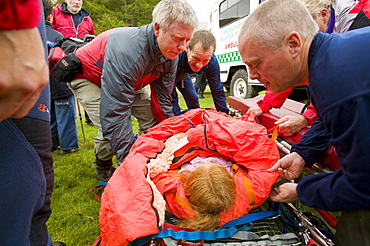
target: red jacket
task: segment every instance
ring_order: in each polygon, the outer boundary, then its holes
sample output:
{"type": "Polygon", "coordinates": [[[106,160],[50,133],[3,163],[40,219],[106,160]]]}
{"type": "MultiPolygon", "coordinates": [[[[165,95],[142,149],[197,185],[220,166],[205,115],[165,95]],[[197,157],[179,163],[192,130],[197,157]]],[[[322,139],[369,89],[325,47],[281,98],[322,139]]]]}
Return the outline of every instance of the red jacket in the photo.
{"type": "MultiPolygon", "coordinates": [[[[290,94],[294,88],[294,85],[293,87],[278,93],[272,93],[270,90],[266,90],[266,93],[263,99],[257,102],[258,106],[262,109],[263,112],[267,112],[273,108],[280,108],[284,103],[286,99],[290,94]]],[[[316,110],[312,104],[311,102],[305,111],[302,115],[303,116],[309,121],[309,125],[312,125],[318,117],[316,113],[316,110]]]]}
{"type": "MultiPolygon", "coordinates": [[[[237,187],[237,199],[234,206],[221,214],[222,223],[246,214],[253,207],[259,206],[269,196],[271,188],[279,175],[278,172],[271,172],[267,171],[279,158],[279,153],[273,140],[267,137],[266,128],[254,122],[253,118],[234,118],[222,113],[200,109],[194,109],[180,116],[168,118],[150,129],[139,137],[132,147],[128,156],[115,172],[105,189],[103,194],[99,218],[102,240],[101,245],[127,245],[130,241],[159,232],[161,214],[165,209],[157,210],[154,205],[159,190],[165,196],[167,204],[171,203],[171,207],[182,211],[185,217],[191,217],[191,213],[185,203],[177,203],[176,199],[171,199],[171,193],[184,198],[182,191],[182,181],[178,182],[174,176],[171,180],[162,179],[162,183],[157,186],[158,192],[154,191],[148,182],[148,169],[147,164],[150,159],[156,157],[165,147],[164,142],[170,137],[178,133],[190,130],[187,137],[190,143],[205,150],[209,149],[239,164],[235,176],[237,187]],[[169,190],[169,185],[174,189],[169,190]]],[[[160,176],[157,175],[152,181],[157,182],[160,176]]]]}
{"type": "Polygon", "coordinates": [[[41,7],[39,1],[31,0],[26,0],[22,1],[18,0],[1,0],[1,7],[2,9],[0,17],[0,30],[16,30],[32,28],[36,27],[40,21],[41,15],[41,7]]]}
{"type": "Polygon", "coordinates": [[[83,38],[87,34],[96,35],[95,32],[93,23],[91,18],[90,13],[83,9],[80,10],[81,15],[82,19],[81,23],[78,26],[76,31],[72,16],[72,15],[66,8],[67,4],[65,3],[60,3],[55,6],[53,10],[53,21],[52,25],[54,29],[60,32],[63,36],[68,38],[73,37],[83,38]]]}

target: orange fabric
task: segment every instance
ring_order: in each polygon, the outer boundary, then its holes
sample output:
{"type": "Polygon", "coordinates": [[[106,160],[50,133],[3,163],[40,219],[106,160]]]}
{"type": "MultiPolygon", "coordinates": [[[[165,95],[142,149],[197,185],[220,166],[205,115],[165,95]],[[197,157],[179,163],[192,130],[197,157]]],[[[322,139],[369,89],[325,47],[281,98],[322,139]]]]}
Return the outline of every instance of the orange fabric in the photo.
{"type": "MultiPolygon", "coordinates": [[[[234,206],[221,214],[222,224],[230,220],[247,214],[251,207],[260,205],[267,199],[271,188],[278,176],[278,172],[271,172],[267,171],[279,158],[279,153],[274,141],[268,138],[266,130],[263,126],[255,123],[253,117],[232,118],[222,113],[200,109],[193,109],[180,116],[169,118],[152,128],[138,138],[126,159],[114,173],[103,193],[99,218],[102,241],[101,245],[126,245],[132,240],[159,232],[157,215],[152,205],[152,190],[145,178],[147,171],[146,165],[150,158],[155,158],[164,148],[164,141],[171,136],[180,132],[188,131],[188,139],[191,144],[202,148],[206,152],[217,153],[237,163],[240,167],[235,176],[237,192],[237,198],[234,206]],[[248,187],[253,187],[252,191],[248,187]]],[[[177,216],[187,218],[194,216],[190,206],[187,201],[181,176],[172,172],[164,172],[153,178],[153,182],[157,183],[156,187],[166,199],[167,208],[177,216]]]]}

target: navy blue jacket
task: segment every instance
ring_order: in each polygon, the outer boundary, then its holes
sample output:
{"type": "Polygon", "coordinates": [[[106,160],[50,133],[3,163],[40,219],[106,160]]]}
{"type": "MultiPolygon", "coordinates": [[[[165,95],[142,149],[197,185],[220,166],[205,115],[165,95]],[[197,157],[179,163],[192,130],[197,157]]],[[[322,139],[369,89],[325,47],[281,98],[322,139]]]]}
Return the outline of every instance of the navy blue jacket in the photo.
{"type": "MultiPolygon", "coordinates": [[[[188,64],[188,60],[186,50],[178,56],[178,64],[176,78],[176,87],[180,90],[189,109],[195,108],[199,108],[199,104],[198,97],[191,80],[189,74],[193,72],[188,64]]],[[[226,104],[226,98],[223,85],[220,79],[220,69],[218,61],[215,55],[213,54],[208,64],[200,70],[205,72],[212,95],[215,107],[216,107],[217,111],[228,113],[229,110],[226,104]]],[[[172,93],[173,99],[173,106],[175,115],[179,115],[179,109],[176,88],[174,88],[174,92],[172,93]],[[178,112],[175,110],[178,109],[178,112]]]]}
{"type": "Polygon", "coordinates": [[[328,145],[334,146],[343,168],[332,173],[311,175],[301,180],[298,185],[297,191],[300,199],[308,206],[330,211],[338,211],[364,209],[370,209],[370,80],[369,66],[370,62],[370,26],[341,34],[330,34],[318,33],[311,44],[308,60],[309,72],[309,84],[308,88],[319,117],[309,131],[305,134],[300,143],[293,146],[292,150],[301,155],[307,163],[312,163],[318,159],[328,145]]]}

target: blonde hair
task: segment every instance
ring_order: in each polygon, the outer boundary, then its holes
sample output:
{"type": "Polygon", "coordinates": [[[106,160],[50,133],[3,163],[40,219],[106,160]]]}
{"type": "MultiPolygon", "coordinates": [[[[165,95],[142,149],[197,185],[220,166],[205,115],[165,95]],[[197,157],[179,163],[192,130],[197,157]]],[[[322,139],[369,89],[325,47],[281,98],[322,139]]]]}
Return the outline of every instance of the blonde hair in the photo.
{"type": "Polygon", "coordinates": [[[313,19],[314,19],[316,22],[319,17],[322,10],[323,9],[325,9],[329,11],[329,14],[333,7],[334,1],[335,0],[301,0],[307,8],[313,19]]]}
{"type": "Polygon", "coordinates": [[[233,177],[223,166],[212,163],[205,163],[192,172],[189,172],[187,179],[185,182],[185,191],[189,202],[194,210],[195,218],[177,221],[176,224],[183,227],[193,228],[199,230],[215,230],[220,223],[220,213],[231,207],[235,201],[236,191],[235,181],[233,177]]]}

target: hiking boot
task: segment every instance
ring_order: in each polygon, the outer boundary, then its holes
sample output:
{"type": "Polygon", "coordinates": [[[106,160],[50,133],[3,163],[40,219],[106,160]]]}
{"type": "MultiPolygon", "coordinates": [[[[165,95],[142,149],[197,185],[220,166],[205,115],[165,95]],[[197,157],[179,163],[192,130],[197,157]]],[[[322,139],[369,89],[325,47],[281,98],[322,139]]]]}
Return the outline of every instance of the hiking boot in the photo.
{"type": "Polygon", "coordinates": [[[102,168],[97,166],[96,168],[97,174],[97,178],[99,181],[106,182],[110,179],[114,172],[116,168],[112,166],[106,169],[107,168],[102,168]]]}
{"type": "Polygon", "coordinates": [[[97,179],[100,181],[107,182],[110,178],[115,170],[114,165],[113,167],[112,159],[104,160],[99,159],[96,155],[96,157],[95,164],[96,162],[97,179]]]}
{"type": "Polygon", "coordinates": [[[65,246],[67,245],[62,242],[55,242],[51,244],[53,245],[51,246],[65,246]]]}

